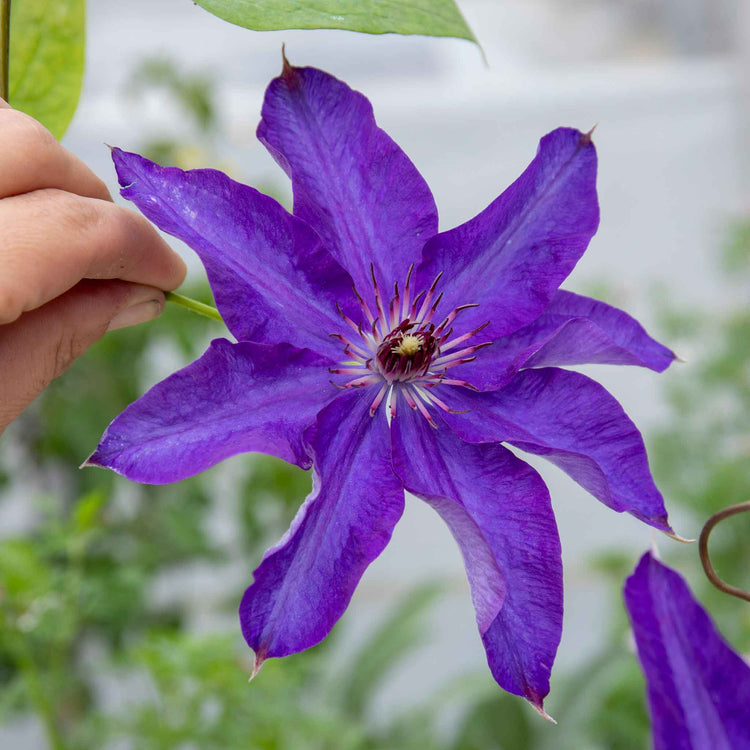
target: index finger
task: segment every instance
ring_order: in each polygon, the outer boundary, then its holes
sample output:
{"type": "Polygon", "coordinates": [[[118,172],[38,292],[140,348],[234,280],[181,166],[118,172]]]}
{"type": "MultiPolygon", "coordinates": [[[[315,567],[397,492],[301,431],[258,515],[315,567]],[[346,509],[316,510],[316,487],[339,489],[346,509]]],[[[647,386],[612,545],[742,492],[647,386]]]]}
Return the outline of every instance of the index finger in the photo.
{"type": "Polygon", "coordinates": [[[40,123],[24,113],[14,109],[0,98],[0,198],[21,194],[45,188],[55,188],[87,197],[112,200],[104,183],[79,159],[58,143],[52,134],[40,123]]]}
{"type": "Polygon", "coordinates": [[[184,278],[186,268],[180,257],[172,251],[146,219],[132,211],[109,202],[78,196],[68,192],[50,189],[4,198],[0,203],[0,324],[11,322],[25,312],[35,309],[65,292],[83,279],[119,279],[167,290],[176,288],[184,278]]]}

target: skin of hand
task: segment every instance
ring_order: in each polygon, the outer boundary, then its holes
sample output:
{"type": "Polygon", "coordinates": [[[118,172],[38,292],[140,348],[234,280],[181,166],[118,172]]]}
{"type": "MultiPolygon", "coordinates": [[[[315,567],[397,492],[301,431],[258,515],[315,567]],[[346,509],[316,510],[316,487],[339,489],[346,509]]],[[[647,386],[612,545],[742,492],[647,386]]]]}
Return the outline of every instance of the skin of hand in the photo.
{"type": "Polygon", "coordinates": [[[186,270],[183,260],[173,252],[146,220],[134,211],[115,205],[104,183],[33,118],[13,109],[0,98],[0,434],[46,386],[108,331],[155,319],[164,309],[164,290],[173,290],[182,283],[186,270]]]}

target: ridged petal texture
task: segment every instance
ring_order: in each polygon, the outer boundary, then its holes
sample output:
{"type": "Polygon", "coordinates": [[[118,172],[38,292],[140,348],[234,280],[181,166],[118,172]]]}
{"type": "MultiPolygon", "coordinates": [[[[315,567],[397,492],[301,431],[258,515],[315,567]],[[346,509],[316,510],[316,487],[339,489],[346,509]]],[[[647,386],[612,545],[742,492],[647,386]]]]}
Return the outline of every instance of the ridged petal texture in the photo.
{"type": "Polygon", "coordinates": [[[505,690],[528,699],[540,712],[549,688],[549,676],[562,631],[563,600],[561,550],[548,490],[535,470],[499,444],[471,445],[461,440],[444,424],[436,431],[418,414],[407,408],[398,411],[393,420],[394,466],[406,489],[422,498],[437,511],[449,527],[463,555],[481,637],[492,674],[505,690]]]}
{"type": "Polygon", "coordinates": [[[237,339],[270,344],[285,342],[301,347],[310,346],[337,357],[341,350],[330,337],[331,333],[346,330],[336,312],[336,302],[352,313],[356,308],[351,293],[352,279],[322,245],[318,236],[307,224],[291,215],[275,200],[212,169],[184,171],[176,168],[164,168],[138,155],[114,149],[113,158],[124,197],[134,202],[143,213],[162,230],[186,242],[200,257],[207,271],[217,305],[229,329],[237,339]]]}
{"type": "Polygon", "coordinates": [[[589,136],[571,128],[560,128],[541,138],[536,157],[517,180],[481,213],[461,226],[438,235],[426,243],[423,262],[418,271],[417,289],[427,285],[441,272],[446,280],[444,306],[446,310],[465,304],[478,304],[476,308],[466,313],[463,322],[469,329],[489,321],[485,334],[489,340],[512,333],[538,317],[548,305],[559,286],[570,273],[586,249],[598,226],[599,212],[596,190],[597,161],[595,148],[589,136]]]}
{"type": "Polygon", "coordinates": [[[266,93],[258,136],[292,180],[294,196],[294,214],[313,227],[335,258],[348,270],[362,294],[369,294],[371,264],[380,285],[387,290],[404,278],[410,265],[420,261],[424,243],[437,232],[437,210],[430,190],[420,173],[396,143],[376,124],[370,102],[361,94],[327,73],[311,68],[296,68],[285,63],[283,74],[272,81],[266,93]]]}
{"type": "Polygon", "coordinates": [[[742,750],[750,747],[750,666],[724,640],[707,613],[694,597],[684,579],[649,552],[642,557],[634,572],[626,581],[624,592],[625,603],[632,625],[639,656],[646,678],[654,750],[742,750]]]}
{"type": "Polygon", "coordinates": [[[525,451],[539,455],[555,464],[604,504],[618,512],[628,512],[651,526],[671,533],[662,496],[653,481],[642,436],[616,400],[600,385],[582,374],[557,368],[524,369],[502,390],[480,393],[456,389],[447,402],[457,410],[469,410],[464,414],[449,414],[444,417],[462,438],[470,442],[507,442],[525,451]]]}
{"type": "Polygon", "coordinates": [[[392,470],[389,432],[386,421],[372,419],[369,414],[369,399],[359,391],[351,391],[341,395],[320,413],[316,423],[307,436],[314,465],[313,491],[301,508],[287,534],[277,546],[267,552],[241,602],[240,617],[244,636],[256,655],[256,670],[265,658],[289,655],[313,646],[324,638],[345,610],[364,571],[385,547],[403,511],[404,497],[402,485],[392,470]]]}
{"type": "Polygon", "coordinates": [[[302,443],[303,431],[315,421],[318,411],[338,393],[328,382],[327,359],[319,354],[285,345],[270,346],[245,342],[236,344],[217,338],[201,358],[156,385],[122,412],[108,427],[96,451],[85,463],[109,468],[135,481],[151,484],[175,482],[198,473],[226,458],[241,452],[256,451],[273,455],[308,469],[312,462],[302,443]]]}
{"type": "Polygon", "coordinates": [[[454,377],[464,377],[474,386],[481,390],[497,390],[507,385],[521,368],[593,364],[628,365],[645,367],[658,372],[664,371],[676,358],[673,352],[652,338],[637,321],[626,313],[603,302],[562,290],[558,290],[543,313],[532,322],[509,335],[496,339],[477,361],[454,369],[454,377]]]}

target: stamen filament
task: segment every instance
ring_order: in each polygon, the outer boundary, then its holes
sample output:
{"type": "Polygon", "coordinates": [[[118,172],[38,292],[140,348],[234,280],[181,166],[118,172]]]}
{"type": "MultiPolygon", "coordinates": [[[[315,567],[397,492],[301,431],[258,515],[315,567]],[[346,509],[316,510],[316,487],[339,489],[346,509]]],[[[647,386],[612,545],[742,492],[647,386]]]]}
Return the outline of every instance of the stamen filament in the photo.
{"type": "Polygon", "coordinates": [[[383,306],[380,292],[375,275],[373,263],[370,266],[371,276],[373,284],[376,307],[378,314],[377,322],[379,323],[381,339],[386,337],[387,333],[384,327],[387,323],[386,315],[383,306]]]}
{"type": "Polygon", "coordinates": [[[413,302],[410,310],[409,319],[413,320],[417,323],[417,308],[419,304],[421,299],[426,293],[423,289],[422,291],[418,293],[413,302]]]}
{"type": "Polygon", "coordinates": [[[416,320],[417,323],[421,323],[423,316],[426,312],[434,296],[435,289],[444,272],[440,272],[435,279],[429,289],[423,302],[416,320]]]}
{"type": "Polygon", "coordinates": [[[343,388],[347,389],[352,388],[358,388],[381,382],[381,378],[377,375],[371,374],[353,380],[348,382],[343,385],[343,388]]]}
{"type": "MultiPolygon", "coordinates": [[[[370,357],[370,353],[366,352],[351,341],[339,333],[330,334],[331,338],[335,338],[340,341],[345,345],[345,353],[350,353],[349,350],[355,351],[357,355],[366,359],[370,357]]],[[[361,330],[359,327],[358,331],[361,335],[361,330]]]]}
{"type": "Polygon", "coordinates": [[[428,314],[422,322],[423,323],[430,323],[432,318],[436,311],[439,305],[443,298],[443,293],[441,292],[436,299],[434,303],[431,307],[428,314]]]}
{"type": "Polygon", "coordinates": [[[394,296],[391,300],[389,306],[389,324],[391,331],[396,327],[398,320],[398,313],[400,306],[400,301],[397,282],[394,286],[394,296]]]}
{"type": "Polygon", "coordinates": [[[447,412],[451,411],[449,407],[442,401],[420,385],[414,384],[413,387],[415,391],[423,400],[427,404],[433,403],[447,412]]]}
{"type": "Polygon", "coordinates": [[[363,367],[348,367],[346,368],[329,368],[329,372],[333,374],[359,374],[367,368],[363,367]]]}
{"type": "Polygon", "coordinates": [[[342,385],[331,382],[338,388],[349,389],[377,385],[376,393],[369,406],[369,415],[374,416],[383,403],[393,419],[396,414],[401,393],[409,408],[418,412],[433,428],[438,429],[438,424],[433,417],[433,407],[448,413],[463,413],[454,410],[436,394],[437,386],[444,385],[477,389],[464,379],[446,377],[448,369],[474,361],[477,350],[490,345],[489,341],[470,346],[458,347],[486,327],[488,323],[453,338],[453,323],[462,311],[478,306],[474,303],[458,306],[447,314],[436,328],[433,318],[444,299],[444,293],[436,290],[443,274],[437,275],[428,289],[415,294],[413,289],[414,265],[410,265],[403,288],[394,282],[392,298],[384,298],[371,263],[370,272],[373,288],[374,307],[369,306],[355,286],[353,291],[361,309],[361,322],[355,323],[337,303],[336,309],[343,321],[358,334],[355,338],[338,333],[330,335],[341,343],[347,359],[329,370],[332,374],[355,376],[342,385]]]}
{"type": "Polygon", "coordinates": [[[436,330],[435,335],[438,336],[444,331],[446,327],[452,323],[461,311],[475,307],[478,307],[478,304],[466,304],[468,305],[463,305],[456,308],[440,323],[436,330]]]}
{"type": "Polygon", "coordinates": [[[408,387],[404,387],[402,391],[409,407],[413,410],[417,410],[417,405],[408,387]]]}
{"type": "Polygon", "coordinates": [[[337,301],[336,306],[337,311],[342,319],[356,332],[360,331],[359,330],[359,326],[344,313],[337,301]]]}
{"type": "Polygon", "coordinates": [[[353,289],[355,295],[368,321],[368,322],[372,323],[374,320],[374,316],[371,311],[369,307],[365,301],[361,296],[355,286],[353,289]]]}
{"type": "Polygon", "coordinates": [[[371,417],[374,416],[387,391],[390,385],[387,382],[383,384],[375,398],[371,404],[369,411],[371,417]]]}
{"type": "MultiPolygon", "coordinates": [[[[438,429],[438,425],[434,421],[432,417],[425,407],[420,396],[420,398],[415,399],[415,402],[416,407],[422,415],[428,422],[433,428],[438,429]]],[[[416,387],[414,387],[414,390],[419,398],[420,395],[416,387]]]]}
{"type": "MultiPolygon", "coordinates": [[[[464,341],[465,341],[472,337],[485,328],[489,324],[489,320],[477,328],[453,339],[444,344],[439,345],[441,353],[448,351],[464,341]]],[[[446,334],[445,338],[447,338],[449,334],[446,334]]]]}
{"type": "Polygon", "coordinates": [[[476,360],[476,356],[471,356],[449,362],[447,364],[443,363],[444,364],[439,365],[445,370],[458,366],[472,362],[476,360]]]}
{"type": "Polygon", "coordinates": [[[474,391],[478,391],[478,388],[464,380],[447,378],[441,377],[440,379],[433,382],[426,382],[424,387],[432,388],[438,385],[460,386],[468,388],[474,391]]]}
{"type": "Polygon", "coordinates": [[[401,317],[402,319],[406,318],[409,310],[410,298],[410,291],[411,287],[410,285],[412,273],[414,268],[414,264],[411,264],[408,271],[404,289],[404,295],[402,304],[401,317]]]}
{"type": "Polygon", "coordinates": [[[369,360],[363,358],[367,355],[359,354],[348,346],[345,346],[344,353],[351,357],[353,362],[356,362],[357,364],[361,364],[369,368],[368,364],[369,360]]]}
{"type": "Polygon", "coordinates": [[[474,353],[480,349],[489,345],[493,342],[484,342],[484,343],[463,349],[446,356],[442,356],[432,362],[433,366],[441,366],[465,355],[474,353]]]}

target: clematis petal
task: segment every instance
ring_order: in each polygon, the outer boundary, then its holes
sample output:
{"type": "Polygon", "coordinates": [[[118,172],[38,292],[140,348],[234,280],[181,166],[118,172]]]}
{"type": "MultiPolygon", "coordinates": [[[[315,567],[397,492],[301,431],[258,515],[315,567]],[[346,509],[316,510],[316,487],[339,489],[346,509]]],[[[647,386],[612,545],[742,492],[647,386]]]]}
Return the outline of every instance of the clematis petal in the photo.
{"type": "Polygon", "coordinates": [[[480,390],[494,390],[505,386],[520,368],[586,364],[590,363],[643,366],[662,373],[675,359],[674,353],[648,335],[639,322],[626,313],[605,303],[566,291],[558,290],[546,310],[534,321],[510,335],[496,339],[478,360],[453,371],[456,378],[465,378],[480,390]]]}
{"type": "Polygon", "coordinates": [[[314,422],[318,411],[338,393],[328,381],[330,360],[308,350],[300,350],[285,344],[273,346],[243,342],[236,344],[217,338],[199,359],[156,385],[122,412],[108,427],[98,447],[85,464],[109,468],[135,481],[150,484],[163,484],[177,481],[198,473],[228,457],[242,452],[255,451],[274,455],[308,469],[311,461],[302,441],[303,431],[314,422]]]}
{"type": "Polygon", "coordinates": [[[124,197],[134,202],[146,217],[164,231],[184,241],[197,252],[206,268],[219,310],[232,333],[239,339],[271,344],[286,342],[302,348],[308,346],[337,357],[341,349],[329,336],[344,329],[336,310],[337,300],[351,313],[356,313],[351,291],[352,279],[322,246],[318,237],[305,223],[292,216],[276,201],[254,189],[236,182],[219,171],[207,169],[185,171],[175,168],[164,168],[136,154],[114,149],[112,153],[124,197]]]}
{"type": "Polygon", "coordinates": [[[561,550],[548,490],[535,470],[499,444],[471,445],[461,440],[444,423],[437,431],[411,409],[400,408],[393,420],[394,468],[408,490],[421,497],[439,513],[450,528],[463,554],[480,632],[492,674],[503,689],[526,698],[542,712],[543,699],[549,693],[549,678],[562,630],[563,602],[561,550]]]}
{"type": "Polygon", "coordinates": [[[465,389],[451,389],[444,400],[456,410],[470,409],[469,414],[446,414],[445,418],[462,438],[471,442],[508,442],[525,451],[541,455],[562,469],[600,501],[618,512],[628,512],[657,529],[671,532],[662,497],[651,476],[644,444],[640,433],[619,404],[602,386],[581,374],[555,368],[521,370],[503,390],[475,394],[465,389]]]}
{"type": "Polygon", "coordinates": [[[361,94],[327,73],[316,69],[291,67],[285,60],[282,75],[272,81],[267,90],[257,135],[292,180],[294,196],[294,213],[315,229],[333,255],[349,272],[363,296],[371,293],[370,263],[374,266],[377,279],[387,293],[406,276],[410,264],[419,262],[424,242],[437,232],[437,211],[429,187],[407,156],[375,122],[370,102],[361,94]]]}
{"type": "Polygon", "coordinates": [[[479,306],[462,314],[462,324],[469,330],[490,321],[483,335],[487,341],[510,334],[537,318],[549,304],[556,290],[581,257],[598,226],[599,213],[596,189],[596,152],[589,136],[571,128],[559,128],[541,139],[536,157],[520,177],[480,214],[459,227],[440,234],[428,241],[424,249],[424,260],[418,271],[416,288],[421,289],[440,273],[444,272],[445,310],[473,303],[479,306]]]}
{"type": "Polygon", "coordinates": [[[661,563],[650,553],[646,553],[625,585],[624,598],[632,625],[640,660],[646,677],[654,750],[669,750],[673,748],[727,750],[750,747],[750,667],[724,640],[705,611],[692,595],[685,581],[678,573],[661,563]]]}
{"type": "Polygon", "coordinates": [[[673,352],[649,336],[639,322],[623,311],[598,300],[558,289],[549,306],[541,316],[542,323],[550,322],[556,317],[566,321],[526,362],[525,366],[534,367],[585,364],[589,363],[642,366],[662,373],[676,358],[673,352]]]}
{"type": "Polygon", "coordinates": [[[323,409],[308,436],[314,459],[313,491],[304,503],[287,534],[277,546],[267,552],[241,602],[239,614],[245,639],[256,654],[256,671],[265,658],[285,656],[313,646],[326,636],[347,607],[356,586],[367,567],[386,546],[404,507],[403,487],[392,471],[388,424],[382,413],[373,417],[368,414],[373,395],[365,389],[345,392],[323,409]]]}

